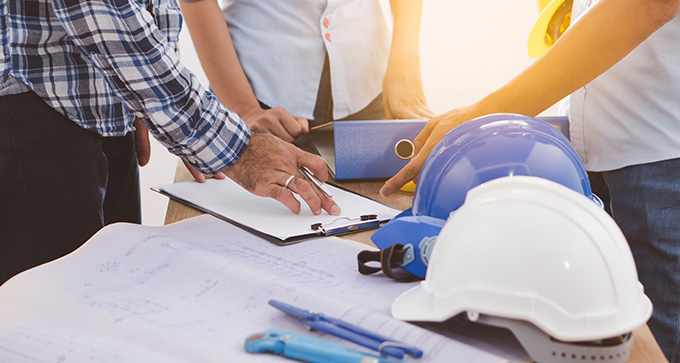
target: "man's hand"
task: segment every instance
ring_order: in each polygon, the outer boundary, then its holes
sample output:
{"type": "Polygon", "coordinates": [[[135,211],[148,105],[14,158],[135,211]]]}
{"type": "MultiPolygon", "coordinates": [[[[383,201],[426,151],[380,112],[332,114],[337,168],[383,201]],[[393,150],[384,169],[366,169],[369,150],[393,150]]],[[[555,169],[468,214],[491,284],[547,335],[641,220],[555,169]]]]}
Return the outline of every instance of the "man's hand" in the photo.
{"type": "Polygon", "coordinates": [[[150,145],[148,129],[144,124],[140,118],[136,118],[133,124],[135,128],[134,134],[135,144],[135,149],[139,167],[147,165],[150,159],[151,148],[150,145]]]}
{"type": "Polygon", "coordinates": [[[252,193],[256,195],[275,199],[282,203],[294,213],[300,213],[301,205],[292,193],[299,194],[316,216],[325,210],[332,215],[339,215],[341,210],[333,200],[325,196],[315,187],[309,183],[299,171],[300,166],[307,166],[322,182],[327,180],[328,176],[325,162],[321,157],[305,152],[273,135],[260,133],[252,133],[250,142],[238,161],[224,172],[227,176],[252,193]],[[292,174],[293,178],[289,181],[292,174]]]}
{"type": "Polygon", "coordinates": [[[253,107],[244,112],[239,113],[239,114],[252,131],[264,133],[270,133],[290,143],[300,136],[309,132],[308,119],[292,116],[283,107],[278,107],[271,109],[263,109],[259,107],[253,107]]]}
{"type": "MultiPolygon", "coordinates": [[[[383,103],[386,119],[409,119],[430,118],[435,115],[430,109],[426,101],[422,85],[422,79],[419,66],[419,62],[414,62],[412,59],[406,60],[391,56],[383,83],[383,103]]],[[[416,54],[416,59],[419,59],[416,54]]]]}

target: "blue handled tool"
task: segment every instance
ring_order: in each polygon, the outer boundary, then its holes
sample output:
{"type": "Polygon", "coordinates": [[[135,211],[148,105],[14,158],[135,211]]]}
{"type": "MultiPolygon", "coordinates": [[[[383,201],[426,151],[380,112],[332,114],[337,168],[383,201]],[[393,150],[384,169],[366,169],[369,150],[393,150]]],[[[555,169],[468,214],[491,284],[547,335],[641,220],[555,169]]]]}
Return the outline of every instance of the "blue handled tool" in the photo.
{"type": "Polygon", "coordinates": [[[268,330],[251,335],[246,339],[245,346],[246,351],[250,353],[258,353],[269,352],[286,357],[312,363],[325,363],[329,362],[342,363],[400,363],[404,361],[359,352],[349,349],[343,345],[312,337],[276,330],[268,330]]]}
{"type": "Polygon", "coordinates": [[[269,304],[282,311],[301,319],[307,328],[324,332],[344,339],[355,343],[379,352],[384,355],[401,358],[406,354],[419,359],[423,354],[422,350],[380,335],[338,319],[326,316],[320,313],[294,307],[288,304],[275,300],[270,300],[269,304]]]}

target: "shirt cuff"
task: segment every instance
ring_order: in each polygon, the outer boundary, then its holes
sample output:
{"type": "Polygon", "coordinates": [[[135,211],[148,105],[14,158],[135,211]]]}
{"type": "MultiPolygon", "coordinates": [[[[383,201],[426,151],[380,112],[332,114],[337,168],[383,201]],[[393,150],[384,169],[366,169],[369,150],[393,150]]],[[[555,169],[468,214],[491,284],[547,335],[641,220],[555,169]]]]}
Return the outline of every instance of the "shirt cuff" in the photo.
{"type": "Polygon", "coordinates": [[[201,131],[201,127],[198,127],[194,134],[202,135],[195,139],[192,144],[179,149],[170,151],[185,160],[196,169],[205,174],[210,175],[214,175],[227,169],[238,161],[243,152],[248,145],[250,138],[250,130],[236,113],[229,111],[224,106],[219,105],[220,110],[217,114],[217,119],[207,130],[201,131]]]}

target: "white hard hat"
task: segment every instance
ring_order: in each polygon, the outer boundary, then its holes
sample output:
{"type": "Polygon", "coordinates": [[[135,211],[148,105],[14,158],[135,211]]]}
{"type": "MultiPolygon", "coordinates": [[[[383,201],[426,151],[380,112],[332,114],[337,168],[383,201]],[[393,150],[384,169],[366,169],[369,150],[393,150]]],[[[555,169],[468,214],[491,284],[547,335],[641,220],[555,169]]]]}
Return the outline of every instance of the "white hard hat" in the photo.
{"type": "Polygon", "coordinates": [[[648,320],[653,307],[639,282],[632,254],[623,234],[610,216],[585,196],[550,180],[529,176],[512,176],[492,180],[470,190],[463,205],[451,216],[443,228],[431,253],[426,278],[421,284],[398,297],[392,305],[392,313],[395,318],[414,321],[444,321],[465,311],[471,318],[482,315],[531,323],[550,337],[566,342],[580,342],[604,339],[628,333],[648,320]]]}

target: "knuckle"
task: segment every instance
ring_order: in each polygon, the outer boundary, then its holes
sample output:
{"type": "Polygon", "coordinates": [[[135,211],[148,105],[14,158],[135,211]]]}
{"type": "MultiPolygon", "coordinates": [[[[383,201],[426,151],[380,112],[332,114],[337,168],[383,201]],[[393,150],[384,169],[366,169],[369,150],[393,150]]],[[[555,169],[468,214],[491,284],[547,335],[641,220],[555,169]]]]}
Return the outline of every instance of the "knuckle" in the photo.
{"type": "Polygon", "coordinates": [[[296,184],[296,189],[300,192],[297,194],[306,194],[313,190],[311,188],[310,184],[305,180],[300,180],[300,178],[295,178],[296,184]]]}
{"type": "Polygon", "coordinates": [[[272,125],[274,124],[275,120],[271,115],[267,114],[268,115],[264,115],[260,120],[261,124],[266,128],[268,128],[272,125]]]}
{"type": "Polygon", "coordinates": [[[261,124],[261,120],[255,120],[250,127],[251,130],[258,132],[263,132],[264,130],[264,129],[261,124]]]}
{"type": "Polygon", "coordinates": [[[268,196],[274,199],[279,200],[280,197],[283,190],[280,188],[272,187],[269,191],[268,196]]]}
{"type": "Polygon", "coordinates": [[[293,196],[291,191],[285,188],[276,186],[272,188],[269,192],[268,196],[288,206],[294,204],[295,197],[293,196]]]}

